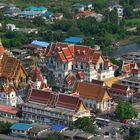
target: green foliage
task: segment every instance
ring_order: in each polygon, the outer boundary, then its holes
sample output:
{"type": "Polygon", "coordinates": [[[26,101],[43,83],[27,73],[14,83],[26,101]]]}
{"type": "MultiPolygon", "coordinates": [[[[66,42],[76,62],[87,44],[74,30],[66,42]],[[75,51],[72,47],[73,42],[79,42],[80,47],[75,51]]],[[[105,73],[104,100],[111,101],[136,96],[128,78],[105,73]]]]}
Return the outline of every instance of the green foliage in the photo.
{"type": "Polygon", "coordinates": [[[86,132],[93,133],[95,133],[95,125],[93,124],[93,120],[92,119],[87,117],[82,117],[84,118],[78,118],[80,119],[76,120],[75,125],[76,128],[81,129],[86,132]]]}
{"type": "Polygon", "coordinates": [[[128,102],[120,101],[117,106],[115,112],[120,119],[132,119],[132,118],[137,116],[137,112],[135,108],[128,102]]]}
{"type": "Polygon", "coordinates": [[[27,43],[29,43],[29,40],[26,34],[20,32],[14,31],[13,32],[9,31],[5,33],[3,38],[2,39],[3,45],[8,48],[13,47],[18,48],[22,47],[20,46],[27,43]]]}
{"type": "Polygon", "coordinates": [[[8,122],[0,122],[0,132],[6,134],[10,133],[9,132],[9,128],[12,124],[8,122]]]}
{"type": "Polygon", "coordinates": [[[33,23],[38,26],[41,27],[39,26],[44,26],[45,24],[45,20],[41,17],[37,17],[33,19],[33,23]]]}
{"type": "Polygon", "coordinates": [[[139,140],[140,134],[140,128],[130,127],[129,132],[129,139],[127,140],[139,140]]]}

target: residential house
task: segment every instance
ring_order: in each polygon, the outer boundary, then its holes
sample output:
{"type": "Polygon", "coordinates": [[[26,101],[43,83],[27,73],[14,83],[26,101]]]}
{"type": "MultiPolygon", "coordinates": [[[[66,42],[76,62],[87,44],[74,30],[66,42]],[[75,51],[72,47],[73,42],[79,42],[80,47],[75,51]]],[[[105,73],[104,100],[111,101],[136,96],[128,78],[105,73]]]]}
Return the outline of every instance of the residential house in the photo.
{"type": "Polygon", "coordinates": [[[54,14],[51,12],[48,11],[46,12],[42,15],[43,18],[53,20],[53,18],[54,14]]]}
{"type": "Polygon", "coordinates": [[[114,73],[118,67],[117,66],[112,64],[108,58],[103,56],[101,53],[93,49],[88,46],[76,45],[77,44],[59,43],[59,42],[51,45],[48,53],[46,62],[48,70],[52,72],[55,78],[56,86],[65,88],[69,88],[68,89],[74,85],[68,84],[73,82],[70,82],[75,80],[73,79],[77,79],[76,75],[77,77],[78,72],[80,72],[80,77],[83,78],[79,80],[81,81],[82,80],[90,82],[93,80],[91,79],[104,80],[113,77],[114,77],[114,73]],[[67,81],[67,77],[69,77],[68,79],[67,81]]]}
{"type": "Polygon", "coordinates": [[[4,118],[13,119],[17,119],[17,115],[18,111],[17,108],[14,107],[1,104],[0,105],[0,116],[4,118]]]}
{"type": "Polygon", "coordinates": [[[78,82],[77,85],[76,83],[73,91],[73,95],[72,93],[71,96],[80,96],[78,97],[82,100],[86,107],[88,107],[90,109],[96,109],[96,108],[101,110],[102,111],[107,111],[111,109],[111,99],[112,99],[106,87],[96,84],[84,82],[78,82]]]}
{"type": "Polygon", "coordinates": [[[16,30],[16,26],[13,24],[6,24],[6,29],[10,31],[15,31],[16,30]]]}
{"type": "Polygon", "coordinates": [[[31,43],[23,47],[25,49],[30,53],[37,54],[41,56],[45,54],[46,54],[47,50],[48,51],[50,43],[42,41],[37,40],[33,40],[31,43]]]}
{"type": "Polygon", "coordinates": [[[47,11],[47,8],[42,6],[40,7],[28,6],[30,7],[25,8],[24,11],[26,11],[33,12],[31,11],[39,12],[43,14],[47,11]]]}
{"type": "Polygon", "coordinates": [[[63,17],[63,13],[55,13],[53,16],[54,20],[61,20],[63,17]]]}
{"type": "Polygon", "coordinates": [[[41,12],[37,11],[22,11],[18,13],[18,17],[20,18],[31,19],[31,20],[35,18],[36,17],[41,16],[41,12]]]}
{"type": "Polygon", "coordinates": [[[93,8],[91,3],[74,3],[76,4],[72,5],[72,10],[75,11],[80,12],[86,10],[91,10],[93,8]]]}
{"type": "Polygon", "coordinates": [[[74,17],[74,19],[84,18],[93,17],[94,17],[95,12],[91,11],[80,11],[82,12],[78,12],[74,17]]]}
{"type": "Polygon", "coordinates": [[[27,137],[29,132],[32,127],[32,125],[31,124],[21,123],[17,123],[13,124],[10,128],[11,132],[11,135],[16,137],[20,136],[23,137],[27,137]]]}
{"type": "Polygon", "coordinates": [[[129,86],[118,84],[112,84],[112,86],[113,87],[109,88],[109,93],[111,97],[115,99],[115,98],[123,100],[130,100],[132,97],[134,92],[129,86]]]}
{"type": "Polygon", "coordinates": [[[17,98],[16,93],[17,92],[15,87],[12,82],[7,81],[7,83],[3,83],[5,84],[1,85],[0,90],[0,101],[2,104],[6,104],[7,105],[16,107],[17,102],[17,98]]]}
{"type": "Polygon", "coordinates": [[[110,1],[112,2],[109,2],[108,8],[110,12],[111,11],[115,9],[117,10],[118,16],[118,17],[122,18],[124,13],[123,14],[124,8],[123,7],[114,1],[110,1]]]}
{"type": "Polygon", "coordinates": [[[54,123],[61,124],[65,124],[69,125],[77,120],[78,118],[83,117],[89,117],[90,115],[90,113],[86,108],[82,102],[78,97],[73,97],[69,95],[59,93],[55,93],[51,91],[44,90],[32,89],[27,99],[27,103],[26,101],[22,106],[22,113],[25,119],[26,118],[33,119],[36,123],[43,124],[50,124],[54,123]]]}
{"type": "Polygon", "coordinates": [[[19,60],[12,56],[10,52],[6,51],[3,46],[1,42],[0,45],[0,85],[4,85],[2,84],[6,83],[7,79],[13,82],[16,87],[20,86],[24,88],[26,84],[27,73],[24,66],[23,65],[20,60],[19,60]]]}

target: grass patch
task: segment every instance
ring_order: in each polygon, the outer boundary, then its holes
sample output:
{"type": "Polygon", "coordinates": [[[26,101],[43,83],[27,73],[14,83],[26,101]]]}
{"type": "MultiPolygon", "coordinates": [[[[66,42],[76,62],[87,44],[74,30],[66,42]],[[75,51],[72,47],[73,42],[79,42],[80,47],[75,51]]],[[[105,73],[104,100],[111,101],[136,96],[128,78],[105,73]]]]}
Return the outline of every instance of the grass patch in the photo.
{"type": "Polygon", "coordinates": [[[140,25],[140,18],[135,18],[133,19],[129,19],[125,21],[126,26],[132,26],[130,27],[140,25]]]}

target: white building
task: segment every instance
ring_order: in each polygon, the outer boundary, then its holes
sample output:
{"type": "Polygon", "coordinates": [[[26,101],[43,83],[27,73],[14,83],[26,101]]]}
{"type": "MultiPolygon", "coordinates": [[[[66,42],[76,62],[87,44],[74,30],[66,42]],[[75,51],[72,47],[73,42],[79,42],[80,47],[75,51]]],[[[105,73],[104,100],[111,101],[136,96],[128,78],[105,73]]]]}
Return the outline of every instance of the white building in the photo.
{"type": "Polygon", "coordinates": [[[0,102],[3,104],[16,107],[17,101],[16,91],[15,86],[11,83],[7,82],[7,83],[1,86],[0,91],[0,102]]]}
{"type": "Polygon", "coordinates": [[[92,109],[98,109],[102,111],[107,111],[111,109],[111,99],[113,98],[111,98],[107,89],[107,87],[103,86],[104,85],[89,83],[84,82],[80,82],[76,84],[74,88],[72,96],[78,96],[83,102],[87,108],[92,109]]]}
{"type": "Polygon", "coordinates": [[[118,16],[118,17],[122,18],[124,13],[123,14],[124,8],[123,7],[115,2],[111,2],[109,5],[109,8],[108,6],[109,11],[111,11],[115,9],[117,10],[118,16]]]}
{"type": "Polygon", "coordinates": [[[26,118],[34,120],[36,123],[43,124],[48,124],[55,123],[62,124],[66,124],[68,125],[76,121],[78,118],[83,117],[89,117],[90,115],[90,113],[85,107],[81,100],[77,97],[73,97],[69,95],[64,94],[54,93],[51,91],[42,90],[32,89],[28,97],[27,102],[26,102],[22,105],[22,109],[23,117],[26,118]]]}

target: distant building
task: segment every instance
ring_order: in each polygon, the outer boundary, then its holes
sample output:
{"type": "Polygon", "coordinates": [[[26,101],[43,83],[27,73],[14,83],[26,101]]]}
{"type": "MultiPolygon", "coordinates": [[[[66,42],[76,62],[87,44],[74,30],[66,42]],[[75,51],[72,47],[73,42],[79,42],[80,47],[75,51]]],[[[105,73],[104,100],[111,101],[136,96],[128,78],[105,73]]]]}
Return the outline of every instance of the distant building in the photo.
{"type": "Polygon", "coordinates": [[[115,99],[116,98],[120,99],[121,100],[130,100],[132,98],[133,94],[134,91],[128,86],[119,84],[112,84],[112,86],[109,90],[109,93],[111,97],[115,99]]]}
{"type": "Polygon", "coordinates": [[[53,19],[54,14],[51,12],[48,11],[46,12],[41,16],[47,19],[53,19]]]}
{"type": "Polygon", "coordinates": [[[92,9],[92,4],[90,3],[76,3],[72,5],[72,10],[74,11],[81,12],[85,10],[89,10],[92,9]]]}
{"type": "Polygon", "coordinates": [[[66,38],[64,41],[64,42],[71,43],[82,43],[84,39],[80,37],[68,37],[70,38],[66,38]]]}
{"type": "Polygon", "coordinates": [[[6,29],[10,31],[15,31],[16,30],[16,26],[13,24],[6,24],[6,29]]]}
{"type": "Polygon", "coordinates": [[[87,11],[89,10],[85,11],[82,11],[78,13],[74,16],[74,20],[75,19],[83,18],[94,17],[95,12],[91,11],[87,11]]]}
{"type": "Polygon", "coordinates": [[[30,12],[34,11],[42,13],[42,14],[46,12],[47,10],[47,8],[42,6],[40,7],[28,6],[30,7],[25,8],[24,11],[30,11],[30,12]]]}
{"type": "Polygon", "coordinates": [[[120,5],[113,1],[111,1],[110,3],[109,1],[108,7],[109,11],[111,11],[115,9],[117,10],[118,16],[118,17],[122,18],[120,17],[123,17],[123,12],[124,8],[120,5]]]}
{"type": "Polygon", "coordinates": [[[55,20],[61,20],[63,17],[63,13],[55,13],[53,16],[55,20]]]}

